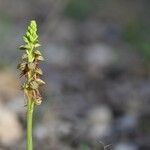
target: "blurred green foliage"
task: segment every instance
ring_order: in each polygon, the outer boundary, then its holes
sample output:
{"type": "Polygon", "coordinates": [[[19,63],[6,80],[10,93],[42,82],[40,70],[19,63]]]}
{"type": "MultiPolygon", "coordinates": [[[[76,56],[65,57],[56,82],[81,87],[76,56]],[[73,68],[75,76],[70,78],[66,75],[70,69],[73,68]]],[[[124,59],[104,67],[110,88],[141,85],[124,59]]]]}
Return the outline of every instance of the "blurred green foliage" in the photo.
{"type": "Polygon", "coordinates": [[[81,148],[79,149],[84,150],[90,150],[88,145],[86,144],[81,144],[81,148]]]}
{"type": "Polygon", "coordinates": [[[149,129],[150,125],[150,119],[149,118],[150,116],[147,114],[146,113],[144,117],[141,117],[140,124],[139,122],[140,128],[140,129],[142,132],[149,133],[150,131],[150,127],[149,129]]]}
{"type": "Polygon", "coordinates": [[[136,49],[137,49],[144,59],[144,61],[150,63],[150,37],[149,39],[150,31],[150,26],[147,24],[142,22],[136,21],[131,23],[130,23],[126,26],[124,31],[123,33],[123,37],[126,42],[127,42],[136,49]]]}
{"type": "Polygon", "coordinates": [[[89,0],[70,0],[70,1],[65,11],[65,15],[70,17],[76,20],[80,20],[79,21],[86,19],[90,14],[94,8],[94,4],[93,1],[89,0]]]}
{"type": "Polygon", "coordinates": [[[141,38],[140,35],[141,29],[141,25],[138,24],[140,23],[134,22],[133,22],[126,25],[128,26],[125,27],[125,31],[123,32],[123,36],[126,41],[132,43],[130,44],[135,44],[142,39],[139,38],[141,38]]]}
{"type": "Polygon", "coordinates": [[[0,21],[1,21],[0,24],[0,43],[3,44],[5,43],[3,42],[6,42],[9,38],[9,36],[11,32],[11,23],[9,19],[7,18],[2,18],[0,21]]]}
{"type": "Polygon", "coordinates": [[[0,61],[0,68],[4,68],[9,65],[10,67],[10,62],[8,62],[12,60],[8,59],[13,55],[10,55],[14,52],[12,51],[9,51],[11,47],[12,49],[10,50],[14,49],[11,46],[12,42],[14,39],[13,35],[14,31],[13,28],[15,27],[12,25],[12,21],[10,17],[6,14],[0,10],[0,54],[2,59],[0,61]]]}

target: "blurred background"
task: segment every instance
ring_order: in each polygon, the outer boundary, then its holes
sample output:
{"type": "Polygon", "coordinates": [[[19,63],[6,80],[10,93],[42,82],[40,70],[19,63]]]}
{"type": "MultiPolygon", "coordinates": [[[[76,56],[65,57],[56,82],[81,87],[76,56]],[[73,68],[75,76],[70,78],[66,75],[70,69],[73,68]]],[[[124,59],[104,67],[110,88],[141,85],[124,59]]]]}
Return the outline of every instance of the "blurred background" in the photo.
{"type": "Polygon", "coordinates": [[[42,0],[0,0],[0,150],[25,150],[26,111],[24,95],[20,90],[20,85],[19,72],[16,68],[17,64],[21,61],[22,52],[18,50],[18,47],[23,44],[22,37],[25,33],[30,20],[35,19],[38,24],[40,39],[42,45],[41,50],[46,60],[41,64],[44,74],[43,78],[47,84],[41,89],[43,97],[43,104],[36,108],[34,115],[34,149],[37,150],[150,150],[150,55],[150,0],[42,0]]]}

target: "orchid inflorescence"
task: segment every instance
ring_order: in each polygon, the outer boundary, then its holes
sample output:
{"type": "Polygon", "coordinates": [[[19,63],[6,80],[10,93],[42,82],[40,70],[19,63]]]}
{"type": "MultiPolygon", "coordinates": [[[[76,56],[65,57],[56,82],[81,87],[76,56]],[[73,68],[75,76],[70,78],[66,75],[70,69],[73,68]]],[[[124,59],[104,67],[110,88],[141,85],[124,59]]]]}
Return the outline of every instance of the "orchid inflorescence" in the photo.
{"type": "Polygon", "coordinates": [[[28,99],[32,100],[35,104],[40,105],[42,101],[42,99],[41,95],[39,91],[39,87],[45,83],[41,78],[40,80],[40,76],[43,74],[41,69],[39,67],[39,62],[44,60],[41,53],[38,49],[41,45],[39,44],[37,32],[37,26],[35,21],[33,19],[28,27],[26,34],[23,37],[23,39],[25,43],[24,45],[20,46],[20,50],[24,50],[25,52],[22,56],[22,61],[18,66],[18,68],[21,72],[20,77],[25,76],[26,80],[24,84],[23,82],[22,89],[27,97],[28,99]]]}

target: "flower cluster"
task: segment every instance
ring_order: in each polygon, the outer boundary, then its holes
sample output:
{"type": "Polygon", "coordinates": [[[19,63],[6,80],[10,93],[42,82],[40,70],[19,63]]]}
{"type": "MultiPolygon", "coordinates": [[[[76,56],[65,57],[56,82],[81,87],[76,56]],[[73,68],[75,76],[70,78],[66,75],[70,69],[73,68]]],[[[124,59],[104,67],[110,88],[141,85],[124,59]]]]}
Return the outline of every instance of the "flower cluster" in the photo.
{"type": "Polygon", "coordinates": [[[44,81],[40,79],[40,76],[43,74],[41,69],[39,67],[39,62],[44,60],[41,53],[38,49],[40,46],[39,41],[38,43],[37,27],[36,23],[33,19],[28,27],[26,34],[23,37],[23,39],[25,43],[24,45],[20,46],[20,50],[24,50],[25,52],[22,57],[22,61],[17,67],[21,72],[20,77],[25,76],[26,80],[24,84],[22,85],[22,89],[25,93],[27,97],[31,100],[35,102],[35,104],[40,105],[42,101],[42,98],[39,91],[39,87],[45,83],[44,81]]]}

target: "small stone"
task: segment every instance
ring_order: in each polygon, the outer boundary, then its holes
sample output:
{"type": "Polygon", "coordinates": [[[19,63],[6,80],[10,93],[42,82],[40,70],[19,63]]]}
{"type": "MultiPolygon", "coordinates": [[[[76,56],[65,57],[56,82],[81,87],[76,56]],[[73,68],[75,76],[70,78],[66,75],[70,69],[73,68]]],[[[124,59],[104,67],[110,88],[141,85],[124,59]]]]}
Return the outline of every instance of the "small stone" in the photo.
{"type": "Polygon", "coordinates": [[[62,24],[57,26],[57,30],[55,30],[55,32],[52,36],[53,41],[56,41],[58,43],[66,43],[64,42],[68,43],[72,43],[75,39],[77,34],[75,24],[74,24],[70,21],[67,19],[68,20],[64,19],[61,21],[61,23],[62,24]]]}
{"type": "Polygon", "coordinates": [[[127,114],[125,115],[118,120],[117,125],[118,123],[118,128],[122,131],[129,131],[135,129],[136,129],[136,128],[138,124],[138,120],[136,116],[131,114],[127,114]]]}
{"type": "Polygon", "coordinates": [[[7,108],[12,111],[16,113],[18,116],[22,116],[23,115],[24,116],[25,111],[24,107],[26,103],[25,99],[22,95],[22,92],[21,95],[19,95],[16,97],[11,100],[13,101],[9,101],[7,104],[7,108]]]}
{"type": "Polygon", "coordinates": [[[95,45],[88,47],[86,51],[85,52],[85,62],[90,66],[88,67],[101,68],[99,69],[106,67],[107,67],[115,62],[116,58],[116,56],[113,49],[110,47],[103,44],[95,44],[95,45]]]}
{"type": "Polygon", "coordinates": [[[3,100],[1,101],[5,103],[12,100],[17,95],[19,87],[18,81],[16,77],[13,73],[14,72],[8,71],[2,71],[4,72],[0,72],[0,99],[3,100]]]}
{"type": "Polygon", "coordinates": [[[139,149],[138,146],[132,143],[128,143],[124,142],[125,143],[121,142],[123,143],[118,143],[114,148],[114,150],[138,150],[139,149]]]}
{"type": "Polygon", "coordinates": [[[72,126],[71,123],[67,122],[65,122],[61,121],[58,125],[58,131],[57,131],[60,137],[64,137],[70,135],[72,126]]]}
{"type": "Polygon", "coordinates": [[[69,66],[71,62],[72,58],[70,51],[65,47],[62,45],[58,46],[60,45],[51,44],[49,45],[48,46],[45,51],[47,57],[47,61],[48,60],[50,64],[58,66],[69,66]]]}
{"type": "Polygon", "coordinates": [[[3,106],[0,106],[0,142],[5,146],[9,146],[15,143],[22,137],[23,133],[21,125],[18,120],[16,114],[12,111],[11,111],[3,106]]]}
{"type": "Polygon", "coordinates": [[[35,127],[34,131],[34,135],[40,140],[45,139],[47,136],[48,138],[49,132],[48,131],[48,127],[42,124],[43,125],[39,125],[35,127]]]}
{"type": "Polygon", "coordinates": [[[91,111],[90,112],[88,118],[89,130],[88,128],[89,133],[89,137],[93,139],[101,138],[109,135],[111,131],[111,125],[112,117],[112,113],[110,109],[108,108],[110,107],[105,106],[102,106],[95,108],[91,111]]]}

